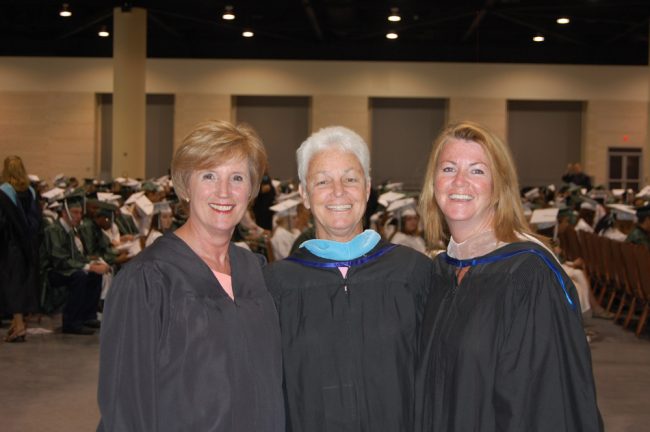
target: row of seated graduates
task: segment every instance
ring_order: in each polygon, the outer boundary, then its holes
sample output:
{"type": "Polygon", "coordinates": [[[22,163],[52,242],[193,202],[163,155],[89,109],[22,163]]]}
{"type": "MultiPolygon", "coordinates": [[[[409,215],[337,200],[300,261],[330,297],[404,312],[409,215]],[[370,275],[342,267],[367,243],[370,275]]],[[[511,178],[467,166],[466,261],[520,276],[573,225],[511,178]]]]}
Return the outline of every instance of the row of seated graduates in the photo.
{"type": "Polygon", "coordinates": [[[92,328],[99,328],[95,314],[102,309],[103,301],[113,277],[123,264],[127,262],[145,246],[147,239],[160,230],[161,212],[155,211],[161,203],[167,208],[178,208],[174,222],[177,227],[183,223],[184,207],[174,203],[173,189],[149,182],[144,183],[136,182],[126,186],[122,182],[103,183],[88,181],[81,187],[73,188],[63,180],[58,179],[53,190],[41,182],[34,185],[39,189],[43,211],[43,227],[40,247],[41,311],[47,314],[63,312],[63,332],[78,334],[92,334],[92,328]],[[123,205],[133,194],[142,195],[150,205],[148,213],[133,200],[129,205],[123,205]],[[138,194],[135,185],[142,189],[138,194]]]}
{"type": "Polygon", "coordinates": [[[613,191],[601,187],[585,193],[572,185],[565,185],[558,195],[541,187],[541,193],[532,200],[537,208],[559,207],[556,225],[541,230],[542,234],[552,238],[560,253],[562,259],[576,263],[586,272],[596,305],[614,318],[615,322],[627,329],[633,329],[637,336],[649,334],[648,318],[650,314],[650,267],[650,207],[648,203],[648,188],[643,189],[640,193],[613,191]]]}

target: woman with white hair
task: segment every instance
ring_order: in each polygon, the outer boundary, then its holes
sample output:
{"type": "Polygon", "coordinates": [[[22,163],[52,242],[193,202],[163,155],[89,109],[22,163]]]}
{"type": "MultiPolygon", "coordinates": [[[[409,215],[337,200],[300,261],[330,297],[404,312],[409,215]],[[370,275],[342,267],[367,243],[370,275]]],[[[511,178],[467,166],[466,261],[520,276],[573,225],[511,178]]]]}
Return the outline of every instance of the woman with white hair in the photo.
{"type": "Polygon", "coordinates": [[[367,145],[359,135],[344,127],[329,127],[314,133],[297,150],[299,189],[304,204],[313,214],[316,238],[305,242],[292,255],[265,268],[265,278],[276,303],[280,319],[288,429],[295,431],[413,431],[414,372],[417,355],[417,339],[422,313],[431,282],[432,263],[427,257],[409,248],[388,243],[372,230],[364,231],[362,222],[370,190],[370,158],[367,145]]]}

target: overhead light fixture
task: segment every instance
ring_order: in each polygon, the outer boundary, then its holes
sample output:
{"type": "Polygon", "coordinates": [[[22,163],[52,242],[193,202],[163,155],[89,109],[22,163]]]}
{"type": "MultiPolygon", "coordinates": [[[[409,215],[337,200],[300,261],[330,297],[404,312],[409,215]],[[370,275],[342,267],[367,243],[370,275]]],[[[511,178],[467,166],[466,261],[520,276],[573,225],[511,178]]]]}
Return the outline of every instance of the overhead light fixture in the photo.
{"type": "Polygon", "coordinates": [[[539,34],[538,34],[534,36],[533,39],[534,42],[543,42],[545,39],[543,35],[539,34]]]}
{"type": "Polygon", "coordinates": [[[244,29],[243,33],[242,31],[242,36],[246,38],[250,38],[254,36],[254,32],[250,29],[244,29]]]}
{"type": "Polygon", "coordinates": [[[59,12],[59,15],[62,17],[69,17],[73,14],[72,13],[69,8],[69,4],[67,3],[63,3],[59,12]]]}
{"type": "Polygon", "coordinates": [[[98,36],[105,38],[110,36],[110,34],[105,24],[100,29],[98,33],[98,36]]]}
{"type": "Polygon", "coordinates": [[[234,20],[235,18],[234,9],[232,5],[226,5],[223,12],[222,17],[223,20],[234,20]]]}
{"type": "Polygon", "coordinates": [[[570,19],[568,17],[564,16],[557,18],[556,23],[557,21],[557,24],[565,25],[570,23],[570,19]]]}
{"type": "Polygon", "coordinates": [[[394,22],[398,22],[401,21],[401,17],[399,14],[399,10],[397,7],[393,7],[392,9],[391,7],[391,13],[388,17],[388,21],[394,22]]]}
{"type": "Polygon", "coordinates": [[[393,31],[389,31],[386,35],[386,38],[392,40],[397,39],[399,37],[397,33],[393,31]]]}

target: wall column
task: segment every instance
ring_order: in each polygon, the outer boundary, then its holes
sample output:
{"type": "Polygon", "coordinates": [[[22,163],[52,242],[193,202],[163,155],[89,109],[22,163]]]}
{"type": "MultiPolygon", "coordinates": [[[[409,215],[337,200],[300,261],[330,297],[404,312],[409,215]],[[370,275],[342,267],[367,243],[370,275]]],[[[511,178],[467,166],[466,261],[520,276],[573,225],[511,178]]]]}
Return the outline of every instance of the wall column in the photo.
{"type": "Polygon", "coordinates": [[[146,115],[146,91],[145,87],[146,67],[146,49],[147,19],[146,10],[139,8],[133,8],[129,11],[123,11],[119,7],[114,9],[113,48],[113,118],[112,171],[113,177],[126,177],[141,178],[145,177],[146,115]]]}

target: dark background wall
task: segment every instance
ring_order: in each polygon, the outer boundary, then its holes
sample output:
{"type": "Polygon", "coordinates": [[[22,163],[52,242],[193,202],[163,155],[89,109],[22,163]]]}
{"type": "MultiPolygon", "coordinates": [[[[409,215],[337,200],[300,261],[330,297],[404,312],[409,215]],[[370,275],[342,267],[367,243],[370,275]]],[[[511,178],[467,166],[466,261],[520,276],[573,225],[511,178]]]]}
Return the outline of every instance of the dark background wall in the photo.
{"type": "Polygon", "coordinates": [[[446,101],[441,99],[379,98],[371,98],[371,142],[372,178],[375,185],[388,180],[404,182],[404,187],[408,189],[420,189],[425,172],[427,160],[434,139],[444,126],[446,115],[446,101]]]}
{"type": "Polygon", "coordinates": [[[520,186],[536,186],[553,184],[559,185],[568,163],[573,163],[581,161],[582,119],[583,102],[539,101],[508,101],[508,139],[518,171],[520,186]]]}

